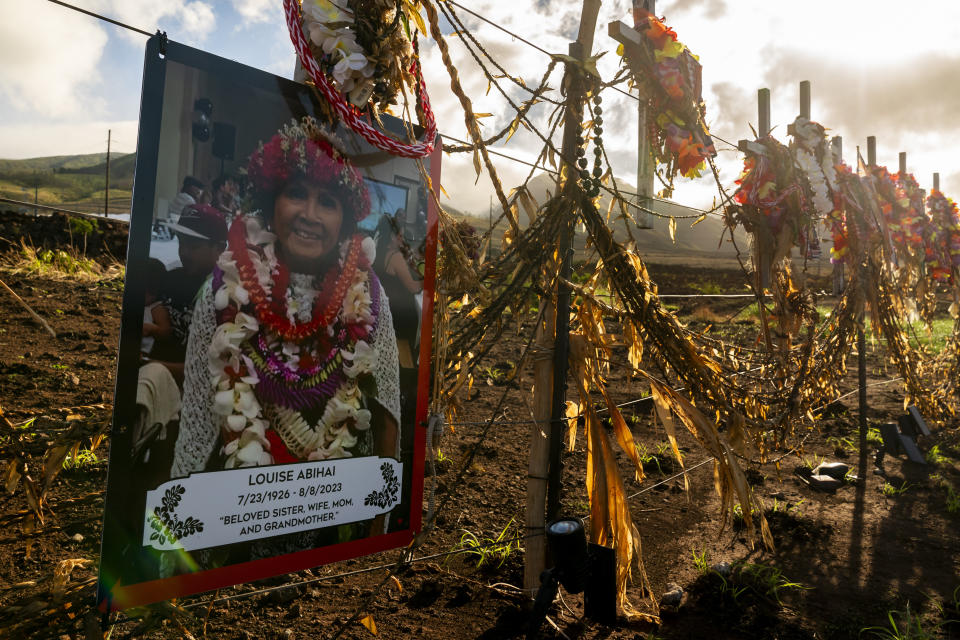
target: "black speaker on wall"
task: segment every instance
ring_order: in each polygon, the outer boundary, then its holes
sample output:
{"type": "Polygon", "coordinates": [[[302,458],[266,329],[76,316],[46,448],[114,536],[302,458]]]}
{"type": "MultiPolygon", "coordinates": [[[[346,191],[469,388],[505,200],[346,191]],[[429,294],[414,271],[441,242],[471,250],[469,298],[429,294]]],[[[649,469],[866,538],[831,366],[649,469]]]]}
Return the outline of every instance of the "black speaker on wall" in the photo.
{"type": "Polygon", "coordinates": [[[236,127],[232,124],[221,122],[213,122],[213,136],[212,155],[222,160],[233,160],[235,151],[236,127]]]}

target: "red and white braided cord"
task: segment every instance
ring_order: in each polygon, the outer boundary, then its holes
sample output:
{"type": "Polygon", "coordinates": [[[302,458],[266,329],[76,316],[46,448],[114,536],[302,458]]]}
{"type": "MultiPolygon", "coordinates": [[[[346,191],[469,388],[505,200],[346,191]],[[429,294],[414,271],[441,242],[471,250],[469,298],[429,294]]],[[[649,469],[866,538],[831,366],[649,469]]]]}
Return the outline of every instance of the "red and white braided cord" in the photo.
{"type": "Polygon", "coordinates": [[[433,152],[437,129],[419,64],[415,60],[410,67],[419,85],[418,98],[423,115],[425,128],[423,141],[415,144],[404,143],[393,138],[373,127],[356,107],[347,102],[338,89],[332,85],[312,54],[309,44],[304,35],[300,17],[300,3],[296,0],[284,0],[284,7],[289,33],[299,59],[318,89],[344,123],[370,143],[380,149],[397,156],[416,158],[425,156],[433,152]]]}

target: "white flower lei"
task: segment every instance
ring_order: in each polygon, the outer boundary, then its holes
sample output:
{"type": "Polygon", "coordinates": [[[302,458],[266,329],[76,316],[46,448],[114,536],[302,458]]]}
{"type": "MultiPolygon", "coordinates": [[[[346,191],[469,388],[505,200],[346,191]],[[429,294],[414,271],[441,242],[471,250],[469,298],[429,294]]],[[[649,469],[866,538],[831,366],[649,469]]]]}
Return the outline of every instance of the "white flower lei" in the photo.
{"type": "Polygon", "coordinates": [[[799,116],[793,123],[794,136],[797,143],[794,156],[796,164],[806,175],[812,191],[814,205],[819,215],[825,218],[834,210],[834,203],[830,194],[831,190],[835,190],[837,182],[836,175],[832,160],[832,154],[826,149],[824,144],[825,136],[823,126],[799,116]],[[817,159],[816,151],[820,151],[821,159],[817,159]]]}
{"type": "MultiPolygon", "coordinates": [[[[357,384],[357,376],[373,372],[376,362],[375,350],[365,341],[357,340],[352,351],[341,347],[345,380],[327,402],[317,427],[311,427],[297,411],[273,405],[262,406],[253,390],[259,380],[252,361],[240,348],[243,343],[255,337],[261,329],[257,318],[239,311],[234,319],[217,325],[209,351],[209,370],[214,391],[214,413],[223,417],[223,429],[238,435],[223,447],[227,468],[264,465],[274,463],[266,431],[272,427],[295,456],[311,460],[350,457],[348,450],[358,442],[352,430],[367,430],[371,424],[371,413],[362,407],[362,395],[357,384]],[[247,375],[239,377],[235,374],[244,369],[247,375]]],[[[365,325],[372,332],[373,315],[368,272],[357,268],[353,281],[348,288],[339,313],[340,322],[365,325]]],[[[268,294],[273,286],[272,274],[277,264],[274,248],[275,236],[261,227],[258,219],[249,217],[246,221],[248,241],[263,248],[265,260],[252,251],[250,255],[260,285],[268,294]]],[[[223,272],[223,285],[215,292],[214,305],[218,311],[234,305],[238,310],[250,302],[249,292],[244,288],[232,251],[222,253],[218,264],[223,272]]],[[[291,367],[297,367],[301,346],[291,342],[277,343],[274,338],[273,351],[291,367]]],[[[289,319],[309,319],[312,308],[298,308],[287,292],[289,319]]],[[[373,261],[374,243],[367,237],[361,246],[369,262],[373,261]]],[[[327,327],[328,334],[332,335],[333,327],[327,327]]]]}
{"type": "Polygon", "coordinates": [[[372,91],[374,82],[373,78],[374,66],[365,55],[363,49],[356,41],[356,34],[351,28],[354,24],[354,17],[352,12],[330,0],[305,0],[302,5],[304,27],[314,45],[330,56],[334,64],[332,74],[343,93],[357,106],[365,104],[369,98],[372,91]]]}

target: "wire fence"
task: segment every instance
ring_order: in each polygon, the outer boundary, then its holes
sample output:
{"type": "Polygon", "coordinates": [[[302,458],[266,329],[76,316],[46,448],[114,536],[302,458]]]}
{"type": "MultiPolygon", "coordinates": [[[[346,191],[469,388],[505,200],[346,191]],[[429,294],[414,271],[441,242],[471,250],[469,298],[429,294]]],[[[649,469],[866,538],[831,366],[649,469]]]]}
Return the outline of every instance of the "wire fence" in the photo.
{"type": "Polygon", "coordinates": [[[121,218],[112,217],[99,213],[84,212],[57,206],[35,203],[2,197],[0,197],[0,202],[10,204],[16,205],[22,208],[64,213],[74,215],[114,221],[127,224],[128,220],[121,218]]]}
{"type": "MultiPolygon", "coordinates": [[[[400,566],[411,565],[449,558],[454,556],[493,550],[537,537],[544,536],[546,532],[517,534],[511,537],[470,546],[469,548],[455,548],[447,551],[412,557],[400,562],[381,563],[373,566],[315,577],[304,580],[294,581],[241,593],[203,598],[184,604],[183,609],[189,609],[213,605],[228,601],[258,596],[287,589],[300,588],[321,582],[338,580],[350,577],[379,571],[396,569],[400,566]]],[[[626,500],[633,500],[646,493],[689,474],[714,461],[715,457],[709,456],[695,464],[628,495],[626,500]]],[[[866,386],[873,387],[886,385],[902,380],[897,377],[872,383],[866,386]]],[[[822,409],[857,392],[856,389],[839,396],[832,401],[816,408],[822,409]]],[[[494,420],[492,424],[530,424],[534,421],[494,420]]],[[[489,425],[491,421],[482,422],[453,422],[447,423],[459,426],[470,425],[489,425]]],[[[651,399],[650,395],[626,403],[637,402],[651,399]]],[[[586,514],[578,517],[583,521],[589,520],[590,515],[586,514]]],[[[117,624],[133,620],[128,618],[117,620],[117,624]]],[[[481,446],[480,440],[474,446],[475,450],[481,446]]],[[[456,486],[450,492],[455,492],[456,486]]]]}
{"type": "MultiPolygon", "coordinates": [[[[668,199],[643,194],[642,197],[645,201],[666,203],[673,207],[679,207],[695,212],[690,215],[669,215],[644,206],[638,202],[626,201],[626,205],[645,213],[666,219],[693,219],[702,215],[716,213],[718,206],[708,210],[675,202],[668,199]]],[[[148,37],[154,35],[149,32],[98,13],[93,12],[60,0],[47,0],[52,3],[81,13],[148,37]]],[[[520,42],[548,56],[552,54],[529,40],[453,0],[449,0],[449,3],[506,33],[520,42]]],[[[549,167],[527,161],[512,155],[489,148],[488,153],[556,175],[558,171],[549,167]]],[[[617,195],[631,198],[640,198],[641,194],[633,192],[616,190],[617,195]]],[[[638,102],[640,98],[615,86],[608,87],[638,102]]],[[[469,143],[448,134],[440,133],[443,137],[465,145],[469,143]]]]}
{"type": "MultiPolygon", "coordinates": [[[[418,536],[410,552],[398,561],[267,587],[246,592],[200,599],[183,605],[186,610],[239,599],[262,595],[286,589],[299,588],[312,584],[380,571],[388,571],[388,578],[404,566],[438,560],[483,550],[491,550],[545,535],[545,532],[534,532],[473,546],[413,557],[409,554],[423,543],[425,537],[418,536]]],[[[455,421],[448,424],[459,426],[484,426],[482,432],[468,451],[455,480],[439,506],[426,520],[428,533],[436,514],[440,513],[464,483],[465,473],[484,442],[484,434],[497,425],[534,424],[533,420],[512,420],[491,418],[484,421],[455,421]]],[[[446,0],[449,4],[500,30],[528,46],[550,56],[550,52],[495,22],[453,0],[446,0]]],[[[627,500],[632,500],[654,489],[693,472],[714,461],[714,457],[709,457],[696,464],[627,496],[627,500]]],[[[638,203],[626,203],[637,209],[664,218],[690,218],[717,212],[718,207],[708,210],[678,204],[662,198],[648,198],[649,201],[662,202],[688,209],[695,214],[688,216],[670,216],[645,207],[638,203]]],[[[59,0],[48,0],[53,3],[149,37],[149,32],[59,0]]],[[[758,298],[758,294],[699,293],[695,294],[660,294],[658,298],[741,298],[758,298]]],[[[100,217],[93,214],[47,205],[0,198],[0,202],[31,208],[56,211],[85,216],[100,217]]],[[[536,162],[532,163],[499,150],[489,149],[489,153],[555,175],[557,171],[536,162]]],[[[653,396],[647,395],[624,402],[616,407],[624,407],[652,400],[653,396]]],[[[635,100],[640,98],[614,85],[607,87],[635,100]]],[[[636,193],[624,192],[614,189],[611,193],[616,197],[629,196],[638,197],[636,193]]],[[[897,382],[901,378],[894,378],[867,385],[871,387],[897,382]]],[[[504,390],[493,417],[499,414],[508,390],[504,390]]],[[[858,392],[854,390],[838,397],[831,402],[838,402],[858,392]]],[[[452,136],[444,135],[447,139],[469,144],[452,136]]],[[[116,622],[126,622],[133,619],[121,617],[116,622]]],[[[551,420],[538,423],[555,423],[559,420],[551,420]]],[[[349,619],[335,635],[344,629],[349,619]]],[[[379,587],[370,597],[375,597],[379,587]]]]}

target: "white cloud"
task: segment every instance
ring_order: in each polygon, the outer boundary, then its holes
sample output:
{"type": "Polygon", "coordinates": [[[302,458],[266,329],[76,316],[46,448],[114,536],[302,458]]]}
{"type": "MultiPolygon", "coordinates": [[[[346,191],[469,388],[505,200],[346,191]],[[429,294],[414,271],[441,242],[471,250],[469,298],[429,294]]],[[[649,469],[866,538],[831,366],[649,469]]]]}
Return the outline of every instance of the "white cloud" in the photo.
{"type": "Polygon", "coordinates": [[[258,23],[265,22],[271,19],[282,20],[281,2],[273,0],[231,0],[234,8],[241,16],[246,23],[258,23]]]}
{"type": "MultiPolygon", "coordinates": [[[[946,3],[905,11],[891,0],[876,0],[867,12],[857,3],[815,0],[791,12],[768,0],[660,0],[657,11],[702,61],[707,117],[717,135],[731,141],[751,136],[747,123],[756,123],[756,89],[766,85],[773,89],[774,134],[786,142],[785,126],[797,112],[796,83],[812,79],[814,117],[844,137],[849,159],[864,132],[876,135],[895,163],[897,144],[907,150],[920,178],[932,169],[942,171],[946,189],[958,188],[936,132],[960,130],[960,117],[949,74],[953,61],[960,59],[960,47],[953,32],[960,17],[960,4],[946,3]],[[862,95],[848,94],[857,78],[865,80],[862,95]],[[908,95],[915,98],[917,109],[910,108],[908,95]],[[916,73],[904,60],[910,54],[916,73]]],[[[130,47],[106,39],[106,34],[121,34],[141,50],[144,38],[39,0],[31,3],[3,2],[0,11],[0,120],[15,114],[31,133],[16,137],[8,124],[0,141],[0,156],[15,143],[25,148],[31,134],[46,154],[47,138],[66,144],[71,137],[55,127],[47,130],[26,115],[32,109],[48,117],[72,118],[78,130],[107,119],[100,96],[139,94],[139,84],[106,83],[98,74],[104,56],[130,55],[130,47]]],[[[152,32],[159,25],[174,38],[238,60],[289,77],[295,60],[277,0],[76,0],[86,7],[152,32]],[[239,33],[216,28],[230,10],[235,12],[239,33]],[[256,41],[256,46],[236,47],[237,37],[256,41]]],[[[504,0],[472,0],[469,8],[551,52],[566,53],[568,42],[576,36],[580,0],[538,0],[522,7],[504,0]]],[[[636,159],[636,101],[610,90],[604,92],[605,145],[620,179],[633,183],[636,159]]],[[[530,87],[538,82],[550,58],[460,9],[459,14],[487,50],[512,73],[521,75],[530,87]]],[[[495,88],[486,96],[487,82],[457,36],[447,38],[462,84],[477,112],[491,112],[483,132],[489,136],[511,120],[511,109],[495,88]]],[[[461,106],[453,93],[436,44],[426,37],[420,43],[431,101],[442,132],[466,139],[461,106]]],[[[444,158],[443,184],[458,206],[485,213],[491,188],[485,176],[476,185],[470,153],[444,158]]],[[[593,52],[608,51],[597,63],[605,80],[613,77],[620,63],[607,33],[607,23],[615,19],[631,23],[626,0],[609,0],[601,5],[593,52]]],[[[688,204],[708,205],[717,189],[709,175],[696,182],[681,181],[675,198],[688,204]]],[[[503,151],[528,159],[534,159],[542,144],[535,135],[520,129],[503,151]]],[[[718,159],[724,182],[730,186],[742,167],[740,154],[722,150],[718,159]]],[[[525,176],[528,168],[498,157],[495,162],[507,190],[525,176]]],[[[530,119],[545,133],[552,105],[544,103],[531,110],[530,119]]],[[[506,82],[511,97],[524,100],[528,94],[506,82]]],[[[558,90],[563,69],[558,66],[549,84],[558,90]]],[[[133,113],[117,116],[128,121],[133,113]]]]}
{"type": "Polygon", "coordinates": [[[101,80],[98,68],[108,37],[100,24],[90,18],[46,2],[12,3],[4,7],[0,27],[0,92],[8,105],[19,111],[33,111],[40,115],[59,118],[99,112],[103,106],[103,98],[94,94],[101,80]]]}
{"type": "MultiPolygon", "coordinates": [[[[88,0],[83,7],[151,33],[159,29],[167,32],[171,38],[188,44],[197,45],[205,42],[208,36],[216,32],[216,20],[212,3],[199,0],[109,0],[88,0]]],[[[118,29],[118,35],[136,46],[143,46],[144,35],[124,29],[118,29]]],[[[68,9],[58,8],[61,13],[71,13],[68,9]]]]}
{"type": "Polygon", "coordinates": [[[3,140],[3,146],[0,150],[0,158],[11,159],[95,153],[106,151],[108,130],[111,130],[111,151],[115,153],[129,153],[135,151],[137,139],[138,121],[109,121],[97,120],[82,122],[75,121],[58,123],[36,122],[0,125],[0,140],[3,140]],[[37,135],[37,131],[42,131],[42,135],[37,135]]]}
{"type": "Polygon", "coordinates": [[[216,22],[212,6],[205,2],[196,1],[185,4],[179,13],[179,17],[180,23],[187,35],[201,40],[205,40],[208,34],[214,30],[216,22]]]}

